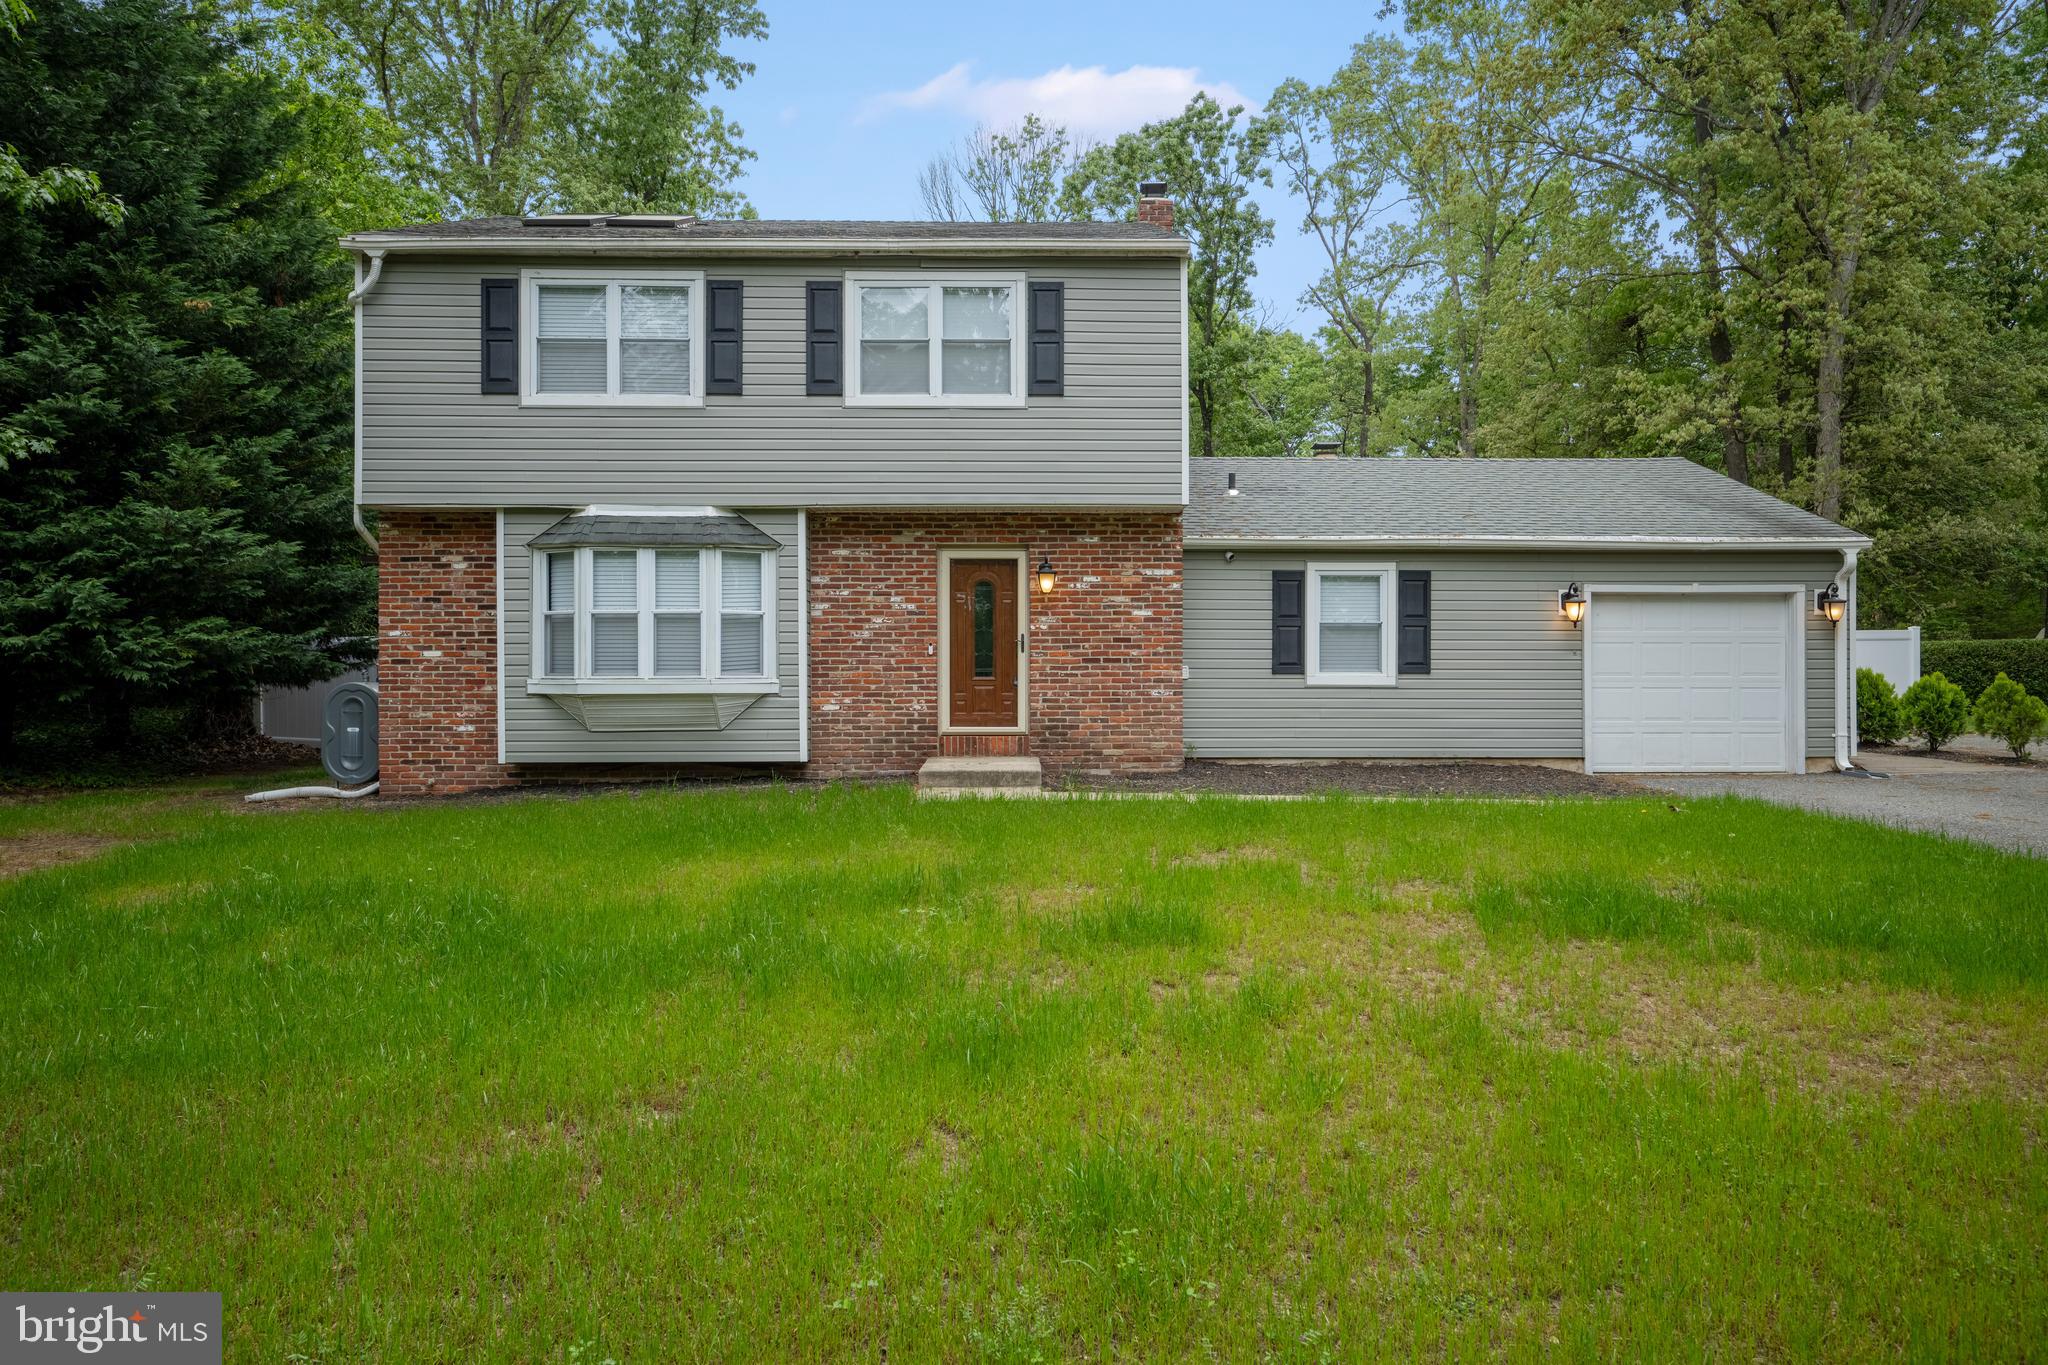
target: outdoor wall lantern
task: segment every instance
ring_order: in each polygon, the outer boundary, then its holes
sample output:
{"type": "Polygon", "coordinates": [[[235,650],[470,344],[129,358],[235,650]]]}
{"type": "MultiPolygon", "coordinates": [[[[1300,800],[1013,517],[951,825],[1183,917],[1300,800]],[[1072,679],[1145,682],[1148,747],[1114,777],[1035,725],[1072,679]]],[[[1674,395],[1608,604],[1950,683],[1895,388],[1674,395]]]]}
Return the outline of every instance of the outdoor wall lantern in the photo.
{"type": "Polygon", "coordinates": [[[1049,557],[1044,557],[1035,571],[1039,590],[1042,595],[1050,595],[1055,588],[1056,575],[1049,557]]]}
{"type": "Polygon", "coordinates": [[[1587,605],[1587,598],[1580,584],[1575,582],[1558,592],[1558,610],[1576,629],[1584,618],[1587,605]]]}
{"type": "Polygon", "coordinates": [[[1843,620],[1846,610],[1846,598],[1839,583],[1831,583],[1823,589],[1817,591],[1815,597],[1815,610],[1829,621],[1837,623],[1843,620]]]}

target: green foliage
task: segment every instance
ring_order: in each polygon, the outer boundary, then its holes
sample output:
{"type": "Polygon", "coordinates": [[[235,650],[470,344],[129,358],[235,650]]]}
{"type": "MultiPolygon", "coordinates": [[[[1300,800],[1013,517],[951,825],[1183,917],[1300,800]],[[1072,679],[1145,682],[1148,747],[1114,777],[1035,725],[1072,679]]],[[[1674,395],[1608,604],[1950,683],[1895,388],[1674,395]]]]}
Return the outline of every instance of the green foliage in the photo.
{"type": "Polygon", "coordinates": [[[168,700],[244,725],[253,687],[328,677],[350,657],[338,639],[366,634],[373,577],[349,528],[351,421],[347,273],[304,178],[300,122],[277,82],[253,70],[234,31],[171,0],[54,0],[0,57],[0,105],[38,110],[23,147],[38,162],[90,166],[127,210],[117,225],[81,206],[29,214],[0,212],[0,393],[8,455],[0,487],[0,743],[22,711],[83,706],[119,744],[137,706],[168,700]]]}
{"type": "Polygon", "coordinates": [[[1969,728],[1971,709],[1967,693],[1938,672],[1924,674],[1907,688],[1901,703],[1908,731],[1921,737],[1930,753],[1935,751],[1969,728]]]}
{"type": "Polygon", "coordinates": [[[1238,374],[1251,356],[1253,328],[1247,326],[1258,248],[1272,241],[1274,226],[1253,197],[1257,186],[1271,186],[1271,130],[1262,119],[1245,119],[1242,107],[1224,108],[1206,94],[1197,94],[1179,116],[1145,126],[1089,151],[1066,179],[1059,208],[1065,217],[1123,219],[1135,216],[1137,184],[1156,177],[1164,181],[1176,205],[1176,229],[1188,237],[1192,250],[1188,288],[1190,337],[1189,384],[1194,446],[1204,455],[1218,454],[1217,433],[1223,409],[1239,387],[1238,374]]]}
{"type": "Polygon", "coordinates": [[[1945,640],[1925,642],[1922,647],[1923,668],[1939,670],[1971,694],[1980,694],[2001,673],[2009,676],[2034,695],[2048,697],[2048,640],[2033,638],[2012,639],[1945,640]]]}
{"type": "Polygon", "coordinates": [[[927,217],[934,221],[1055,221],[1062,217],[1060,193],[1082,154],[1064,127],[1051,125],[1030,113],[1016,127],[998,130],[978,127],[956,148],[933,157],[918,181],[927,217]]]}
{"type": "Polygon", "coordinates": [[[741,129],[706,99],[714,84],[730,90],[755,69],[726,50],[731,43],[764,37],[768,28],[755,0],[597,0],[593,3],[502,5],[485,0],[257,0],[313,84],[375,111],[395,131],[404,164],[426,184],[440,209],[454,217],[519,213],[543,209],[686,212],[706,216],[746,216],[746,201],[730,187],[748,158],[741,129]]]}
{"type": "Polygon", "coordinates": [[[1857,732],[1862,740],[1876,744],[1896,744],[1907,732],[1906,718],[1898,697],[1889,680],[1882,674],[1868,668],[1858,668],[1857,673],[1857,732]]]}
{"type": "Polygon", "coordinates": [[[2032,694],[2001,672],[1977,700],[1972,715],[1972,724],[1976,732],[2005,741],[2015,757],[2026,758],[2029,746],[2037,739],[2048,737],[2048,703],[2032,694]]]}

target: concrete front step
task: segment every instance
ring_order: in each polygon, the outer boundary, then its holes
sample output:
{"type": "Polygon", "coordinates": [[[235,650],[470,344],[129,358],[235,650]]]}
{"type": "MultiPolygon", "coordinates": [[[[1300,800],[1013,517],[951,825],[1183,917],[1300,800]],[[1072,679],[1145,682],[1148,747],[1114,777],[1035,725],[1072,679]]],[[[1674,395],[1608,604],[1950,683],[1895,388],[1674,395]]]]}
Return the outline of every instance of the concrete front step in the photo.
{"type": "Polygon", "coordinates": [[[919,771],[917,783],[920,794],[945,795],[982,794],[1031,794],[1042,790],[1043,780],[1040,759],[1028,756],[939,756],[927,760],[919,771]]]}

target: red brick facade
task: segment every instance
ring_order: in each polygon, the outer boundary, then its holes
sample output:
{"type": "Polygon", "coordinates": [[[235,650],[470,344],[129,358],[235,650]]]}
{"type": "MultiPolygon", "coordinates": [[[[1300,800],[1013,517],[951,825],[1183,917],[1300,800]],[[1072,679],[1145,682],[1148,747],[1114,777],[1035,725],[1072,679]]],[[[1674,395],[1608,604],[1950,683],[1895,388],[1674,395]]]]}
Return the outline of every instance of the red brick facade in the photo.
{"type": "Polygon", "coordinates": [[[1051,772],[1066,770],[1153,770],[1177,768],[1182,760],[1182,545],[1178,513],[813,512],[810,517],[811,771],[820,776],[908,774],[939,752],[1030,752],[1051,772]],[[1026,666],[1030,716],[1024,745],[1009,737],[939,736],[939,551],[956,547],[1004,547],[1025,551],[1028,566],[1050,557],[1058,577],[1054,593],[1041,596],[1028,581],[1030,631],[1026,666]]]}
{"type": "MultiPolygon", "coordinates": [[[[1036,754],[1049,770],[1169,770],[1181,764],[1182,550],[1177,513],[813,512],[810,517],[811,777],[908,775],[936,754],[1036,754]],[[1050,557],[1058,574],[1055,592],[1044,596],[1027,580],[1029,732],[1026,736],[939,734],[940,550],[957,547],[1018,549],[1031,565],[1050,557]]],[[[497,763],[496,521],[493,512],[388,510],[380,524],[379,665],[382,792],[394,795],[453,794],[540,780],[634,780],[673,769],[580,771],[508,767],[497,763]]]]}
{"type": "Polygon", "coordinates": [[[497,603],[496,520],[493,512],[392,510],[382,514],[379,531],[379,661],[380,792],[393,795],[451,794],[510,784],[512,777],[497,761],[497,603]]]}

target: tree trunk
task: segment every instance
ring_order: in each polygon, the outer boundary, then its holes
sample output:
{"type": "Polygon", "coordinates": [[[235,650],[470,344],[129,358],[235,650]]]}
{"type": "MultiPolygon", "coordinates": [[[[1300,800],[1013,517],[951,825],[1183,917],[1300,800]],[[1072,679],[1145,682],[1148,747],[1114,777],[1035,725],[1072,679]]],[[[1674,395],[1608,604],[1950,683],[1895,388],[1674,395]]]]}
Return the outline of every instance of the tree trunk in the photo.
{"type": "Polygon", "coordinates": [[[1791,324],[1789,311],[1781,308],[1779,326],[1779,355],[1775,397],[1777,420],[1777,461],[1782,493],[1790,488],[1797,475],[1797,456],[1793,430],[1789,418],[1791,399],[1790,377],[1791,355],[1791,324]]]}
{"type": "Polygon", "coordinates": [[[1358,454],[1362,457],[1370,455],[1370,434],[1371,416],[1374,397],[1375,369],[1373,352],[1369,343],[1365,352],[1362,376],[1362,396],[1359,413],[1358,454]]]}
{"type": "MultiPolygon", "coordinates": [[[[1728,327],[1716,223],[1717,176],[1703,164],[1699,177],[1700,221],[1695,224],[1696,248],[1709,317],[1709,356],[1714,386],[1721,410],[1716,416],[1721,427],[1724,463],[1727,474],[1745,484],[1752,484],[1746,439],[1742,426],[1738,387],[1733,367],[1733,345],[1728,327]]],[[[1709,107],[1703,99],[1694,105],[1693,144],[1696,151],[1703,149],[1713,136],[1709,107]]]]}
{"type": "Polygon", "coordinates": [[[1823,339],[1816,375],[1817,439],[1813,508],[1818,515],[1834,521],[1841,515],[1843,487],[1843,426],[1849,314],[1859,256],[1856,245],[1846,245],[1835,257],[1829,281],[1823,339]]]}

